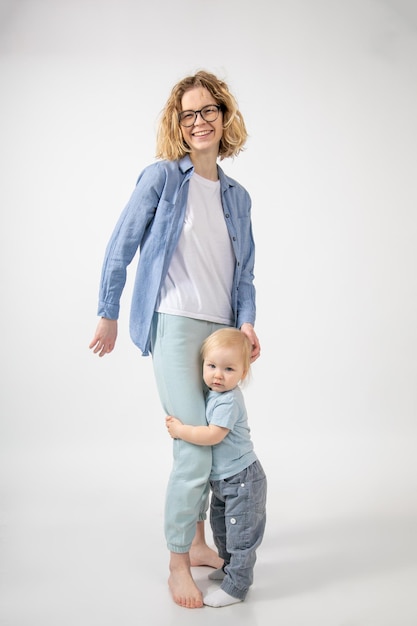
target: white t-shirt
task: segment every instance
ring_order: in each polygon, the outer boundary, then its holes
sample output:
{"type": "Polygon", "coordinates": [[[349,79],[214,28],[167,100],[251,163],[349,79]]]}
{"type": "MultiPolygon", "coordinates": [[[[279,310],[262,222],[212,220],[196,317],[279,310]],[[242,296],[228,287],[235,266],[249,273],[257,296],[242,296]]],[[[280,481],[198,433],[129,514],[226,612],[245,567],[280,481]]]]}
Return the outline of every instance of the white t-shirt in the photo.
{"type": "Polygon", "coordinates": [[[235,259],[222,208],[220,192],[220,181],[211,181],[194,173],[190,179],[188,198],[183,228],[166,277],[161,289],[159,301],[156,310],[161,312],[232,325],[233,321],[231,298],[235,259]]]}

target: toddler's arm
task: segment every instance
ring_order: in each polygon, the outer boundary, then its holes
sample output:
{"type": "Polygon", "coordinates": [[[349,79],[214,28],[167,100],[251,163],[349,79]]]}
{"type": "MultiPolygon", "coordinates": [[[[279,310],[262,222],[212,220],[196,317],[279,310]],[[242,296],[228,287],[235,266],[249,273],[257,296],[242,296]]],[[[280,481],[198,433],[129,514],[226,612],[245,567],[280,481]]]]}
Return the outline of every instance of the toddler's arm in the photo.
{"type": "Polygon", "coordinates": [[[196,445],[208,446],[215,445],[224,439],[230,429],[214,425],[200,426],[195,426],[183,424],[179,419],[172,416],[166,416],[166,426],[170,435],[174,439],[180,439],[196,445]]]}

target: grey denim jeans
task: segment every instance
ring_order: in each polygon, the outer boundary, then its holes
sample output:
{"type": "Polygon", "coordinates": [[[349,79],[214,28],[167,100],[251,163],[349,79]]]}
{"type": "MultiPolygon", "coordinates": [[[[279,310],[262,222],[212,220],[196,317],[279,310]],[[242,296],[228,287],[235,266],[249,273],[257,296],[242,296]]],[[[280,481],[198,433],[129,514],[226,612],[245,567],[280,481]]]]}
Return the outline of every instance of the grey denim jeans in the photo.
{"type": "Polygon", "coordinates": [[[253,572],[256,559],[256,550],[262,542],[266,521],[266,506],[267,480],[261,463],[257,460],[241,472],[233,476],[222,480],[210,481],[211,489],[210,520],[214,541],[220,557],[225,561],[224,569],[225,577],[220,586],[225,592],[234,597],[243,600],[253,582],[253,572]]]}

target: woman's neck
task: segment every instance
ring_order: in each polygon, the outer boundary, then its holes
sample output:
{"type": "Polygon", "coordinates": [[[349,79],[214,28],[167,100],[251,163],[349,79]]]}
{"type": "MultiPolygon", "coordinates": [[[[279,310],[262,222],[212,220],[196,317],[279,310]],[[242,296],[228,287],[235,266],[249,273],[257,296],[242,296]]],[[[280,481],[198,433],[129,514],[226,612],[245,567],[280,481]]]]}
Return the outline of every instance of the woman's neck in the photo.
{"type": "Polygon", "coordinates": [[[193,164],[195,173],[196,173],[204,178],[214,181],[218,181],[218,174],[216,158],[214,161],[212,156],[204,155],[198,155],[198,157],[194,154],[189,156],[193,164]]]}

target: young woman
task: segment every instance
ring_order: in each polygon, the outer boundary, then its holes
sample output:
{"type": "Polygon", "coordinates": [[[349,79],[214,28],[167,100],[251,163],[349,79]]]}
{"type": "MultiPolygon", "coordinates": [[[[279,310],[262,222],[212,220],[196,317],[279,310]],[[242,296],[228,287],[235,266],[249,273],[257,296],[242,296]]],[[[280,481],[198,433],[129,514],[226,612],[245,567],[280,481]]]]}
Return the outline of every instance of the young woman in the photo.
{"type": "MultiPolygon", "coordinates": [[[[106,250],[101,279],[98,312],[100,319],[89,348],[101,357],[113,350],[116,340],[120,297],[126,281],[126,269],[139,247],[140,251],[131,307],[130,330],[132,339],[146,357],[151,352],[158,391],[164,412],[178,416],[185,424],[205,425],[205,405],[199,363],[199,352],[202,341],[217,328],[231,325],[241,329],[251,341],[253,362],[260,354],[260,345],[255,330],[254,245],[251,220],[251,200],[246,190],[222,171],[216,161],[235,156],[242,150],[247,138],[245,124],[227,84],[208,72],[201,71],[183,79],[173,87],[161,117],[157,141],[157,161],[142,170],[130,199],[116,225],[106,250]]],[[[207,565],[217,568],[223,563],[218,555],[207,546],[204,535],[204,522],[208,505],[208,479],[211,467],[211,449],[192,445],[174,440],[173,465],[167,489],[165,513],[165,529],[167,544],[171,554],[169,584],[174,602],[189,609],[203,606],[202,595],[192,578],[190,565],[207,565]]]]}

